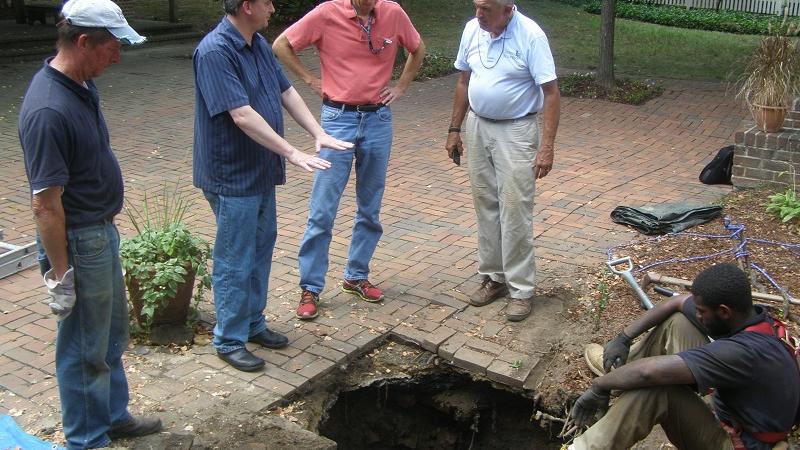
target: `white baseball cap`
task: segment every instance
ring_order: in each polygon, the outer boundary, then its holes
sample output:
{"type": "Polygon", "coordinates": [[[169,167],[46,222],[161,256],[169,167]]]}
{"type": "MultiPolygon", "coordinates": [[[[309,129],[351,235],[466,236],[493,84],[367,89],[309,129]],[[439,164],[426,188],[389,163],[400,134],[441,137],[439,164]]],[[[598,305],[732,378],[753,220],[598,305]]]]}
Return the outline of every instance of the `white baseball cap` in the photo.
{"type": "Polygon", "coordinates": [[[127,22],[119,6],[110,0],[70,0],[62,6],[62,14],[68,23],[75,26],[97,28],[105,28],[124,44],[142,44],[147,38],[138,34],[127,22]]]}

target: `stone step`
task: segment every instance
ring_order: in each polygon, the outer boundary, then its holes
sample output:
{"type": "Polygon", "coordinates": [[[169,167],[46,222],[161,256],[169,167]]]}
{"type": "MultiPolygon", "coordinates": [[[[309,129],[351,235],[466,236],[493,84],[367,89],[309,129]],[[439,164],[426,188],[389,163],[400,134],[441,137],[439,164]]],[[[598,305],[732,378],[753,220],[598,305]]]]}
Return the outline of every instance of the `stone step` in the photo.
{"type": "MultiPolygon", "coordinates": [[[[31,41],[20,45],[13,46],[0,44],[0,60],[21,60],[42,57],[46,55],[55,53],[55,36],[50,40],[31,41]]],[[[204,34],[198,31],[183,31],[175,33],[147,34],[143,33],[148,39],[146,45],[157,43],[185,40],[199,40],[204,34]]],[[[142,47],[138,46],[125,46],[123,51],[135,50],[142,47]]]]}
{"type": "MultiPolygon", "coordinates": [[[[4,21],[3,25],[8,29],[0,33],[0,59],[26,59],[54,53],[55,44],[57,37],[57,28],[51,25],[47,26],[34,25],[32,26],[15,24],[11,21],[4,21]]],[[[163,22],[148,20],[131,20],[130,24],[138,32],[148,38],[148,42],[158,42],[180,40],[197,39],[203,35],[199,31],[194,31],[192,25],[188,24],[163,22]]]]}

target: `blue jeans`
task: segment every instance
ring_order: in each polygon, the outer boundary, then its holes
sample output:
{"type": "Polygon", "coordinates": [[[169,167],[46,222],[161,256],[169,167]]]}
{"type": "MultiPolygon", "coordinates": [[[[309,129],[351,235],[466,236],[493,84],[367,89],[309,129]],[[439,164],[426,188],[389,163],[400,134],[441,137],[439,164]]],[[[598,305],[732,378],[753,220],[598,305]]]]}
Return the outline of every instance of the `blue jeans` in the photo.
{"type": "Polygon", "coordinates": [[[244,347],[249,338],[265,330],[266,324],[264,313],[267,301],[268,281],[277,231],[275,190],[274,185],[269,191],[259,195],[242,197],[224,196],[208,192],[203,192],[216,217],[217,230],[213,253],[213,264],[212,283],[217,323],[214,329],[213,344],[219,353],[229,353],[244,347]]]}
{"type": "MultiPolygon", "coordinates": [[[[56,370],[61,404],[63,428],[69,450],[103,447],[110,443],[107,432],[111,425],[128,421],[131,417],[127,409],[129,399],[128,386],[121,358],[128,342],[128,308],[119,256],[119,235],[115,225],[108,223],[67,229],[69,262],[74,269],[77,301],[71,314],[58,324],[56,344],[56,370]]],[[[43,273],[50,267],[41,244],[39,250],[39,263],[43,273]]]]}
{"type": "Polygon", "coordinates": [[[351,280],[368,278],[369,263],[382,233],[379,217],[392,141],[392,113],[388,106],[374,112],[352,112],[323,105],[321,113],[321,125],[328,134],[339,139],[354,143],[354,148],[345,150],[322,149],[319,156],[331,162],[333,166],[327,170],[315,172],[309,208],[309,217],[299,252],[300,287],[319,294],[323,289],[329,261],[328,256],[334,222],[343,191],[349,179],[352,165],[355,158],[357,207],[347,265],[343,277],[351,280]]]}

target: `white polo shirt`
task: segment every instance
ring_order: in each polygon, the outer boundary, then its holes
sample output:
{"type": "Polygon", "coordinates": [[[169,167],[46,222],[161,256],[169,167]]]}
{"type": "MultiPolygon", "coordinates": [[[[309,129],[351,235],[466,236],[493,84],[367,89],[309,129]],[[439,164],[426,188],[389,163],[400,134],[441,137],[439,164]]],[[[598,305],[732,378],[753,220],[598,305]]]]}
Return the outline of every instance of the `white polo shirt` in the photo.
{"type": "Polygon", "coordinates": [[[471,72],[468,90],[469,104],[476,114],[482,117],[500,120],[520,118],[531,112],[539,112],[543,106],[543,95],[540,85],[556,79],[555,66],[545,33],[535,22],[515,9],[508,25],[503,33],[495,38],[491,37],[490,33],[481,29],[476,18],[466,24],[461,40],[455,65],[458,70],[471,72]]]}

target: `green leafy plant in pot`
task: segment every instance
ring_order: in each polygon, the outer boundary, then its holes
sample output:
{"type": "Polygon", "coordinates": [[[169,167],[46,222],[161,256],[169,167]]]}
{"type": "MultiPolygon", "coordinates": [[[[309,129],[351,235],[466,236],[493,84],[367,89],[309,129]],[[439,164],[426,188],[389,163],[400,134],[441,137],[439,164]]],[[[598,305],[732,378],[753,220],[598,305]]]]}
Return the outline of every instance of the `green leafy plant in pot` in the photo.
{"type": "Polygon", "coordinates": [[[750,109],[758,127],[765,132],[776,132],[781,129],[790,104],[800,92],[800,44],[796,36],[800,30],[797,22],[787,22],[785,18],[781,24],[770,28],[770,33],[762,38],[759,45],[747,59],[744,70],[737,83],[737,98],[742,99],[750,109]]]}
{"type": "Polygon", "coordinates": [[[129,203],[125,211],[139,235],[121,241],[120,254],[130,301],[137,321],[146,331],[155,325],[183,325],[187,323],[192,299],[197,303],[202,300],[203,293],[210,288],[211,280],[208,268],[208,261],[211,249],[207,241],[192,234],[182,219],[194,202],[175,187],[171,188],[165,186],[161,194],[155,197],[145,194],[141,209],[129,203]]]}

